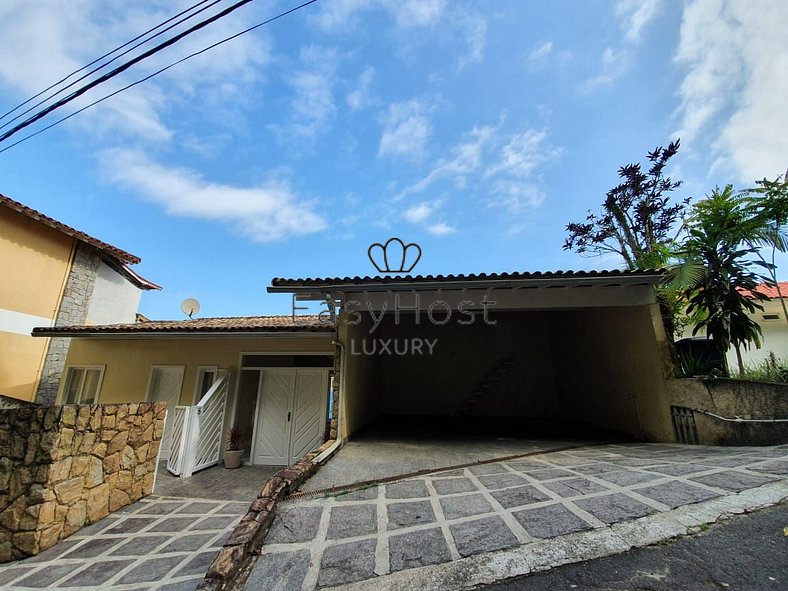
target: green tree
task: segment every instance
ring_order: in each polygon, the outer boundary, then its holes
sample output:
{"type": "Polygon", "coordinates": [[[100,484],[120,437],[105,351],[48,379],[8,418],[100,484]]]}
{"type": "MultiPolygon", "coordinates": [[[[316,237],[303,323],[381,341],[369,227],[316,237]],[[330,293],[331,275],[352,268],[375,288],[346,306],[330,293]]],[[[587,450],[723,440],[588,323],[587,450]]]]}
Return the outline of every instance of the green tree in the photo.
{"type": "Polygon", "coordinates": [[[688,314],[696,319],[695,334],[705,328],[706,336],[712,338],[723,360],[730,346],[735,348],[740,376],[744,371],[741,348],[760,347],[761,328],[749,315],[763,308],[759,302],[766,297],[757,292],[758,285],[767,278],[762,274],[771,270],[772,265],[758,258],[757,237],[763,234],[763,220],[753,213],[746,196],[734,194],[732,186],[728,185],[721,192],[718,187],[706,198],[694,204],[686,225],[687,235],[681,250],[685,269],[693,269],[687,276],[694,278],[684,290],[688,314]]]}

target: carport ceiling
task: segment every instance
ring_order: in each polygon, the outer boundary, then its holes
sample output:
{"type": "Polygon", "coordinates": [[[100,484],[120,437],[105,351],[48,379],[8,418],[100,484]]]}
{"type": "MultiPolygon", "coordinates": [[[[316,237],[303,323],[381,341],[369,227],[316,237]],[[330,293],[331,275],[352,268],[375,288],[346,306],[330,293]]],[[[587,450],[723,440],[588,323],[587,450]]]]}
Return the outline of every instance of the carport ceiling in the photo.
{"type": "Polygon", "coordinates": [[[499,310],[538,309],[570,309],[599,307],[648,305],[656,302],[653,286],[661,281],[664,270],[647,270],[643,271],[572,271],[462,275],[395,276],[291,279],[275,278],[267,291],[274,293],[293,293],[301,300],[340,302],[342,306],[352,301],[354,306],[371,309],[427,309],[436,302],[444,302],[454,308],[463,303],[464,309],[481,309],[485,302],[499,310]]]}

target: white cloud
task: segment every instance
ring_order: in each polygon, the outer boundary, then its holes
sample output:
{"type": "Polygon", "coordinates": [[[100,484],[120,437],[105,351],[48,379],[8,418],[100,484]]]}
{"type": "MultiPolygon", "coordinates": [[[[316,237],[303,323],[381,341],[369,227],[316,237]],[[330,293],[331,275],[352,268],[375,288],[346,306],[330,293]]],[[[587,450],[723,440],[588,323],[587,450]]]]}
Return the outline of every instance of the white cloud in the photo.
{"type": "Polygon", "coordinates": [[[197,172],[184,168],[168,168],[152,160],[140,150],[113,149],[105,151],[100,158],[109,181],[127,188],[143,198],[161,205],[171,215],[224,222],[237,228],[245,235],[257,242],[267,242],[281,240],[294,236],[318,232],[326,228],[327,222],[315,209],[314,204],[300,198],[285,181],[270,181],[261,186],[245,188],[210,182],[197,172]]]}
{"type": "Polygon", "coordinates": [[[403,214],[404,218],[412,223],[421,223],[425,221],[435,209],[435,205],[424,202],[422,202],[406,210],[403,214]]]}
{"type": "Polygon", "coordinates": [[[456,27],[467,43],[467,52],[458,58],[458,65],[461,68],[471,63],[482,63],[484,58],[484,52],[486,44],[487,28],[486,19],[479,14],[468,12],[456,12],[453,17],[456,27]]]}
{"type": "Polygon", "coordinates": [[[486,177],[504,173],[516,178],[524,178],[530,176],[540,165],[555,159],[561,155],[564,150],[546,144],[547,131],[528,129],[521,133],[513,135],[507,143],[501,148],[499,161],[489,166],[485,172],[486,177]]]}
{"type": "Polygon", "coordinates": [[[624,32],[626,41],[633,43],[639,42],[642,30],[656,15],[660,5],[659,0],[619,0],[615,8],[615,14],[619,20],[622,31],[624,32]]]}
{"type": "Polygon", "coordinates": [[[443,15],[446,4],[446,0],[383,0],[383,5],[391,14],[398,26],[405,28],[427,27],[433,24],[443,15]]]}
{"type": "Polygon", "coordinates": [[[338,60],[336,50],[313,46],[308,46],[301,49],[300,59],[304,67],[293,74],[288,81],[294,92],[294,97],[291,105],[292,113],[291,132],[300,138],[313,139],[327,128],[336,111],[333,94],[333,89],[338,60]]]}
{"type": "Polygon", "coordinates": [[[545,195],[542,189],[536,185],[529,182],[508,179],[506,180],[500,180],[494,183],[491,190],[493,197],[488,203],[489,206],[505,208],[511,214],[516,215],[539,207],[545,201],[545,195]]]}
{"type": "Polygon", "coordinates": [[[434,224],[427,227],[428,232],[436,236],[445,236],[453,233],[457,230],[455,228],[443,222],[434,224]]]}
{"type": "Polygon", "coordinates": [[[347,94],[346,99],[348,105],[353,112],[364,108],[371,104],[372,100],[370,92],[371,85],[375,72],[374,67],[368,66],[364,70],[359,76],[354,90],[347,94]]]}
{"type": "Polygon", "coordinates": [[[529,61],[541,61],[551,54],[553,47],[553,43],[550,41],[544,43],[530,53],[528,57],[529,61]]]}
{"type": "Polygon", "coordinates": [[[766,176],[771,178],[783,173],[788,162],[788,110],[785,106],[785,98],[788,94],[788,39],[783,26],[788,20],[788,3],[763,0],[695,0],[685,7],[682,20],[680,40],[675,59],[686,73],[679,89],[681,105],[678,111],[681,121],[676,133],[689,149],[702,138],[708,138],[717,157],[716,169],[732,171],[744,183],[766,176]]]}
{"type": "Polygon", "coordinates": [[[615,50],[608,46],[603,53],[602,58],[602,71],[597,75],[588,79],[580,85],[580,91],[584,93],[589,93],[594,91],[603,86],[609,85],[625,72],[628,66],[628,52],[625,50],[615,50]]]}
{"type": "Polygon", "coordinates": [[[431,105],[422,100],[413,99],[408,101],[391,104],[381,118],[383,129],[380,141],[378,155],[399,157],[416,160],[424,157],[427,152],[427,144],[432,132],[432,127],[429,115],[432,110],[431,105]]]}
{"type": "Polygon", "coordinates": [[[357,25],[359,14],[373,4],[372,0],[332,0],[329,2],[320,3],[319,10],[316,15],[310,15],[310,19],[325,31],[349,30],[357,25]]]}

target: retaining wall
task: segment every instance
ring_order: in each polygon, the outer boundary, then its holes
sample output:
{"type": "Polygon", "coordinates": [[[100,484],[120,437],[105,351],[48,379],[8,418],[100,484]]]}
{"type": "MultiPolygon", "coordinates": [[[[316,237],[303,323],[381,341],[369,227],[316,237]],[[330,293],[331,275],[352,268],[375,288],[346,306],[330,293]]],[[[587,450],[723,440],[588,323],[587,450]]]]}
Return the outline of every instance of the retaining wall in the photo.
{"type": "Polygon", "coordinates": [[[82,528],[152,492],[160,442],[164,426],[166,403],[101,405],[27,406],[0,410],[0,563],[38,554],[82,528]]]}

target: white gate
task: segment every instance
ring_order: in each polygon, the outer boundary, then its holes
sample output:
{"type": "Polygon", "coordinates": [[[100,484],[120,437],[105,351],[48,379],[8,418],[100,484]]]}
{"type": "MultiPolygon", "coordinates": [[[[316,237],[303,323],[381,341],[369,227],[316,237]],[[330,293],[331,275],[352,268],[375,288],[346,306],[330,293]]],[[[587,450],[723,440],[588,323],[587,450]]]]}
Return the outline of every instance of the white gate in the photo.
{"type": "Polygon", "coordinates": [[[229,387],[230,375],[226,372],[212,386],[196,406],[179,406],[174,409],[173,418],[173,442],[170,457],[167,463],[167,468],[172,474],[185,478],[190,477],[195,472],[217,464],[220,457],[226,405],[229,387]]]}

